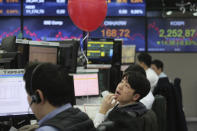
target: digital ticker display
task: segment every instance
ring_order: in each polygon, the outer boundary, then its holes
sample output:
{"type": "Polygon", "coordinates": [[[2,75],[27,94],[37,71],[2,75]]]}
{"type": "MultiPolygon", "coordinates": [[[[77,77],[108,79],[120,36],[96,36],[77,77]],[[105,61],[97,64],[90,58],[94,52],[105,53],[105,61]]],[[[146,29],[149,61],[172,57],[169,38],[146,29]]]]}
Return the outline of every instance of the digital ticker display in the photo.
{"type": "Polygon", "coordinates": [[[33,40],[34,40],[41,41],[39,40],[48,41],[61,41],[67,39],[82,38],[82,31],[76,27],[68,17],[66,18],[24,18],[23,36],[26,38],[30,38],[33,40]]]}
{"type": "Polygon", "coordinates": [[[23,7],[24,8],[23,11],[23,15],[26,16],[64,16],[68,15],[67,8],[67,0],[24,0],[23,7]]]}
{"type": "Polygon", "coordinates": [[[0,16],[20,16],[21,14],[21,0],[0,0],[0,16]]]}
{"type": "Polygon", "coordinates": [[[148,22],[148,51],[175,52],[197,52],[197,29],[196,22],[197,24],[197,19],[180,19],[182,18],[176,19],[171,18],[163,19],[155,18],[153,19],[149,19],[148,22]]]}
{"type": "Polygon", "coordinates": [[[136,45],[136,51],[145,51],[145,18],[106,18],[104,22],[97,30],[90,33],[90,38],[114,38],[123,39],[123,44],[126,45],[136,45]]]}
{"type": "Polygon", "coordinates": [[[146,7],[145,0],[107,0],[108,4],[107,16],[145,16],[145,9],[146,7]]]}
{"type": "Polygon", "coordinates": [[[12,18],[0,18],[0,43],[4,37],[15,36],[19,36],[17,35],[21,34],[21,27],[20,18],[16,18],[10,17],[12,18]]]}

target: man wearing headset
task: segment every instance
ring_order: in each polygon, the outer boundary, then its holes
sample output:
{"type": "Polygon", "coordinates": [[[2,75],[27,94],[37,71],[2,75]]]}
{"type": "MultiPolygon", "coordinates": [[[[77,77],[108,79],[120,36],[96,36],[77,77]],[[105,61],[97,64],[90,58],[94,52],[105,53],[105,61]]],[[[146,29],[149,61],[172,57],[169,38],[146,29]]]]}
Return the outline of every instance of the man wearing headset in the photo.
{"type": "Polygon", "coordinates": [[[58,66],[49,63],[37,64],[34,63],[28,66],[25,70],[24,78],[25,82],[25,86],[28,97],[28,101],[32,110],[36,117],[40,121],[38,122],[39,128],[35,131],[73,131],[71,130],[79,131],[77,130],[84,131],[93,131],[94,127],[93,123],[86,114],[82,112],[78,109],[73,108],[71,104],[74,96],[73,94],[72,79],[67,72],[58,66]]]}

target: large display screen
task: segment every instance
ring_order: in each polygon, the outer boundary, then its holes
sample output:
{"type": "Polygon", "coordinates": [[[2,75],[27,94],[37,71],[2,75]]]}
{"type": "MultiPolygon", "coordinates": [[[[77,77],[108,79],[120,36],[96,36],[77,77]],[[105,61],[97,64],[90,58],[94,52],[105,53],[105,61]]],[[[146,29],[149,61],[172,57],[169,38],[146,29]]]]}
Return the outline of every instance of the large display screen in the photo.
{"type": "Polygon", "coordinates": [[[107,0],[108,4],[108,7],[107,16],[145,16],[145,0],[107,0]]]}
{"type": "Polygon", "coordinates": [[[148,20],[148,51],[175,52],[197,52],[197,29],[196,22],[197,24],[197,19],[190,19],[172,18],[164,19],[154,18],[148,20]]]}
{"type": "Polygon", "coordinates": [[[82,31],[76,27],[68,17],[66,18],[24,18],[23,36],[26,38],[30,38],[33,40],[34,40],[41,41],[39,40],[48,41],[61,41],[67,39],[81,38],[82,36],[82,31]]]}
{"type": "Polygon", "coordinates": [[[67,8],[67,0],[24,0],[23,7],[23,15],[26,16],[63,16],[68,15],[67,8]]]}
{"type": "Polygon", "coordinates": [[[0,0],[0,16],[20,16],[21,14],[21,0],[0,0]]]}
{"type": "Polygon", "coordinates": [[[0,18],[0,43],[4,37],[12,36],[14,35],[18,37],[19,34],[22,34],[20,33],[21,31],[21,27],[20,18],[17,18],[13,17],[15,18],[9,17],[11,18],[0,18]]]}
{"type": "Polygon", "coordinates": [[[123,39],[123,44],[126,45],[136,45],[136,51],[145,51],[145,18],[141,18],[137,17],[138,18],[106,18],[106,20],[104,22],[97,30],[90,33],[90,37],[99,38],[118,38],[123,39]]]}

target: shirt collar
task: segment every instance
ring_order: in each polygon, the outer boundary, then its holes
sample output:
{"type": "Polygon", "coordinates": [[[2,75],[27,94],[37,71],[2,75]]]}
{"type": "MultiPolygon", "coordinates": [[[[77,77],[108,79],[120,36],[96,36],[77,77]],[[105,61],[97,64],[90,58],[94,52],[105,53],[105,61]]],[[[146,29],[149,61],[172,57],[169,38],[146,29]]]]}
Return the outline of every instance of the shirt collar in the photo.
{"type": "Polygon", "coordinates": [[[38,123],[40,125],[46,121],[52,118],[61,112],[63,112],[63,111],[68,109],[68,108],[72,107],[70,103],[66,104],[56,109],[49,113],[41,119],[38,123]]]}
{"type": "Polygon", "coordinates": [[[162,71],[159,75],[159,78],[163,78],[168,76],[163,72],[162,71]]]}

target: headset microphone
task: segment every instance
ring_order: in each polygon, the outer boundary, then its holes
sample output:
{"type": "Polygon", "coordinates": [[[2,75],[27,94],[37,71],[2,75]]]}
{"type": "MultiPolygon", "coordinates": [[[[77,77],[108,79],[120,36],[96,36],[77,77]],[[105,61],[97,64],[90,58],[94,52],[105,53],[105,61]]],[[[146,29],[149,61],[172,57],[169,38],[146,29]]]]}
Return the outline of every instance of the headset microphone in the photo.
{"type": "Polygon", "coordinates": [[[30,92],[34,93],[33,94],[32,96],[31,94],[31,100],[30,107],[33,103],[37,103],[37,104],[41,102],[40,96],[38,92],[37,91],[33,91],[33,79],[35,76],[36,71],[37,73],[38,68],[39,68],[44,64],[38,64],[34,69],[32,72],[32,74],[30,84],[30,92]]]}

